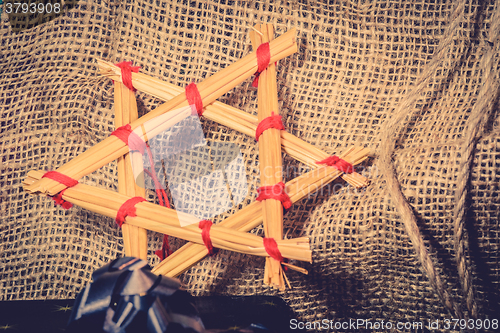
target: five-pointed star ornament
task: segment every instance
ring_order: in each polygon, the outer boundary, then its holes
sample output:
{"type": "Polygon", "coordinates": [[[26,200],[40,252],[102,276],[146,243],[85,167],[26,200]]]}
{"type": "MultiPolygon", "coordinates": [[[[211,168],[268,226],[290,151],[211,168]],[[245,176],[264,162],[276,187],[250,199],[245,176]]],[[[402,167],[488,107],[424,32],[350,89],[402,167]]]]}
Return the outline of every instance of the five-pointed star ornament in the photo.
{"type": "Polygon", "coordinates": [[[53,197],[57,204],[67,208],[74,204],[97,213],[114,218],[122,228],[126,255],[147,259],[147,229],[189,241],[174,253],[158,253],[166,257],[152,272],[172,277],[180,274],[218,248],[266,257],[265,283],[280,289],[285,289],[285,281],[290,285],[283,272],[282,265],[307,274],[305,269],[289,263],[287,259],[312,262],[308,238],[283,239],[282,210],[339,177],[356,187],[367,186],[368,180],[352,168],[366,159],[369,151],[364,148],[352,147],[338,156],[332,156],[285,131],[280,119],[277,101],[275,62],[297,51],[294,28],[274,40],[272,25],[259,25],[250,34],[253,45],[258,47],[255,51],[196,85],[192,83],[184,89],[139,72],[139,68],[128,63],[112,64],[98,59],[98,65],[102,74],[115,81],[115,124],[117,129],[107,138],[54,171],[29,171],[23,187],[30,193],[46,194],[53,197]],[[195,115],[206,118],[246,135],[255,136],[259,141],[261,172],[261,187],[256,201],[217,224],[188,213],[170,208],[165,190],[154,174],[154,165],[148,143],[154,136],[195,115]],[[259,107],[258,117],[215,100],[254,74],[259,78],[253,82],[258,86],[259,107]],[[117,159],[119,193],[78,183],[78,179],[117,159]],[[281,171],[281,150],[313,169],[284,184],[279,177],[266,177],[262,171],[265,166],[281,171]],[[138,119],[135,90],[152,95],[166,102],[138,119]],[[144,177],[145,173],[153,177],[160,205],[145,201],[144,177]],[[248,232],[264,222],[264,238],[248,232]],[[153,171],[146,170],[142,159],[146,153],[153,171]]]}

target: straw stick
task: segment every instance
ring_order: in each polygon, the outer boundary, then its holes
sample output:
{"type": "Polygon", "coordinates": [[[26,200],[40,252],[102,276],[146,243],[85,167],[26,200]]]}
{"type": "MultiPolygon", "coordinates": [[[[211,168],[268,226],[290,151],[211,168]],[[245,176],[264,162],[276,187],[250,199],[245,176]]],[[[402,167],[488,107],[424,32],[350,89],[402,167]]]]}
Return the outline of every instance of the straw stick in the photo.
{"type": "MultiPolygon", "coordinates": [[[[281,137],[279,129],[270,128],[263,132],[258,141],[259,147],[259,160],[261,187],[275,185],[282,181],[281,137]]],[[[273,62],[264,71],[260,73],[258,89],[258,120],[260,122],[274,114],[278,115],[279,111],[276,78],[276,69],[273,62]]],[[[269,199],[263,201],[262,207],[263,211],[263,223],[265,236],[277,239],[283,239],[283,210],[281,202],[275,199],[269,199]]],[[[283,270],[280,261],[272,258],[266,258],[264,278],[264,284],[283,290],[285,287],[285,282],[283,276],[283,270]]],[[[274,30],[271,24],[258,25],[249,33],[252,44],[255,50],[263,43],[271,41],[274,37],[274,30]]]]}
{"type": "MultiPolygon", "coordinates": [[[[304,174],[286,183],[285,189],[293,203],[300,201],[301,199],[325,186],[342,174],[339,170],[328,166],[320,166],[319,168],[304,174]]],[[[208,252],[205,246],[193,243],[186,244],[156,266],[153,270],[154,273],[174,277],[180,275],[206,256],[208,252]]],[[[262,223],[263,217],[261,207],[261,202],[254,202],[220,223],[218,225],[246,232],[250,231],[262,223]]],[[[369,150],[365,148],[354,147],[339,155],[339,156],[354,165],[361,163],[368,156],[369,150]]],[[[289,267],[304,273],[308,273],[304,269],[289,267]]]]}
{"type": "MultiPolygon", "coordinates": [[[[258,117],[220,102],[217,101],[205,106],[203,116],[220,124],[247,135],[254,137],[257,126],[259,122],[258,117]]],[[[321,161],[331,155],[285,131],[281,131],[281,141],[282,149],[293,158],[313,168],[318,168],[317,161],[321,161]]],[[[171,84],[156,78],[154,78],[142,73],[132,73],[132,82],[137,85],[139,90],[166,101],[183,92],[183,88],[171,84]]],[[[120,69],[112,64],[101,60],[97,60],[101,73],[116,81],[121,79],[120,69]]],[[[351,185],[358,188],[368,185],[369,180],[355,172],[351,174],[342,174],[342,178],[351,185]]]]}
{"type": "MultiPolygon", "coordinates": [[[[148,202],[141,202],[135,205],[137,217],[128,216],[125,221],[132,225],[191,241],[203,245],[203,240],[201,236],[201,231],[196,224],[180,228],[179,219],[185,220],[190,219],[197,220],[196,217],[148,202]]],[[[81,184],[76,185],[63,192],[63,199],[67,201],[97,213],[114,218],[122,205],[131,197],[108,190],[81,184]]],[[[211,240],[214,247],[259,256],[268,256],[263,244],[262,238],[257,236],[219,226],[213,225],[210,231],[211,240]]],[[[311,262],[311,252],[309,248],[309,240],[306,236],[286,241],[277,240],[278,248],[285,258],[311,262]]],[[[25,187],[29,186],[41,178],[44,173],[40,171],[30,171],[24,182],[25,187]]]]}
{"type": "MultiPolygon", "coordinates": [[[[145,197],[145,189],[138,186],[135,181],[132,168],[132,160],[134,160],[135,166],[142,169],[142,156],[138,153],[132,152],[118,158],[117,162],[118,176],[118,192],[130,196],[138,196],[145,197]]],[[[138,119],[137,103],[135,97],[135,93],[129,89],[121,82],[115,81],[114,85],[115,89],[114,98],[115,96],[115,127],[117,128],[138,119]]],[[[122,226],[122,231],[125,255],[138,257],[147,261],[147,251],[148,245],[147,230],[124,223],[122,226]]]]}
{"type": "MultiPolygon", "coordinates": [[[[204,105],[208,105],[255,73],[257,67],[256,52],[252,53],[232,64],[198,84],[198,89],[204,105]]],[[[110,136],[74,159],[56,170],[72,178],[78,179],[96,170],[126,153],[127,147],[120,139],[110,136]]],[[[178,109],[189,108],[185,93],[183,92],[139,119],[131,123],[132,130],[137,128],[152,120],[151,125],[146,135],[141,135],[145,140],[154,136],[183,119],[182,112],[166,119],[162,122],[156,122],[155,118],[168,112],[178,109]]],[[[291,30],[270,43],[271,61],[275,62],[297,51],[297,46],[295,40],[295,28],[291,30]]],[[[51,179],[43,178],[25,190],[31,193],[39,192],[54,195],[66,187],[51,179]]],[[[141,88],[139,83],[137,89],[141,88]]]]}

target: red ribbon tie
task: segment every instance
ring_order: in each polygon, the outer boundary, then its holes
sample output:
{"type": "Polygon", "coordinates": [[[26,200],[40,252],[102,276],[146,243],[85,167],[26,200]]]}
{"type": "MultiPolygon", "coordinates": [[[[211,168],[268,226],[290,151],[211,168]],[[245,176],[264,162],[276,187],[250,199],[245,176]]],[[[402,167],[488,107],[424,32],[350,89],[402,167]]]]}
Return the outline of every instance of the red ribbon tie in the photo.
{"type": "Polygon", "coordinates": [[[146,201],[147,200],[141,197],[132,197],[124,202],[119,209],[116,216],[116,223],[121,227],[124,222],[126,217],[129,216],[135,217],[136,215],[136,210],[135,205],[140,202],[146,201]]]}
{"type": "Polygon", "coordinates": [[[125,61],[115,64],[115,65],[121,69],[122,81],[125,86],[132,91],[135,92],[136,90],[132,83],[132,72],[137,73],[139,72],[140,66],[132,66],[132,62],[131,61],[125,61]]]}
{"type": "Polygon", "coordinates": [[[171,254],[172,254],[172,251],[170,249],[168,237],[169,236],[164,234],[163,236],[162,247],[161,249],[155,251],[155,254],[159,257],[160,261],[164,260],[167,257],[171,254]]]}
{"type": "Polygon", "coordinates": [[[64,209],[66,210],[70,209],[73,205],[72,203],[67,201],[62,198],[63,194],[66,189],[64,189],[52,197],[52,198],[54,201],[56,206],[59,205],[64,209]]]}
{"type": "Polygon", "coordinates": [[[266,69],[270,62],[271,55],[270,53],[269,42],[261,44],[258,48],[257,47],[256,53],[258,68],[254,75],[255,75],[255,78],[252,84],[253,87],[258,87],[258,80],[261,73],[266,69]]]}
{"type": "Polygon", "coordinates": [[[203,102],[201,96],[197,87],[195,83],[191,83],[185,87],[185,92],[187,100],[192,109],[192,115],[196,115],[196,114],[200,117],[202,116],[203,112],[203,102]]]}
{"type": "Polygon", "coordinates": [[[263,238],[263,241],[264,247],[266,251],[269,255],[272,258],[280,262],[286,261],[285,260],[285,259],[281,254],[279,250],[276,242],[274,238],[263,238]]]}
{"type": "Polygon", "coordinates": [[[127,145],[129,146],[130,151],[139,151],[143,155],[146,148],[146,144],[136,133],[132,131],[130,124],[125,125],[120,127],[115,130],[110,134],[117,137],[121,140],[127,145]]]}
{"type": "Polygon", "coordinates": [[[280,130],[284,130],[285,128],[282,122],[281,116],[279,115],[275,115],[272,111],[272,115],[263,119],[258,125],[256,131],[256,141],[258,141],[260,136],[262,135],[262,133],[268,129],[272,128],[280,130]]]}
{"type": "Polygon", "coordinates": [[[284,192],[285,186],[286,185],[282,182],[277,183],[277,184],[269,186],[264,186],[257,189],[258,196],[257,196],[256,200],[259,201],[270,199],[280,200],[284,209],[287,210],[291,207],[292,203],[289,196],[284,192]]]}
{"type": "Polygon", "coordinates": [[[352,164],[334,155],[327,158],[321,161],[317,161],[316,164],[326,164],[326,165],[334,167],[340,171],[341,171],[347,174],[350,174],[354,172],[354,168],[352,164]]]}
{"type": "MultiPolygon", "coordinates": [[[[48,178],[56,181],[68,187],[72,187],[78,184],[78,181],[57,171],[47,171],[41,178],[48,178]]],[[[74,205],[67,201],[62,198],[63,194],[66,189],[64,189],[52,197],[56,205],[60,205],[64,209],[69,209],[74,205]]]]}
{"type": "Polygon", "coordinates": [[[209,235],[211,226],[212,226],[212,222],[208,220],[203,220],[199,222],[199,227],[202,231],[201,235],[204,243],[208,251],[208,253],[211,257],[214,253],[214,249],[209,235]]]}
{"type": "Polygon", "coordinates": [[[48,178],[56,181],[68,187],[72,187],[78,184],[78,181],[57,171],[48,171],[41,177],[44,178],[48,178]]]}

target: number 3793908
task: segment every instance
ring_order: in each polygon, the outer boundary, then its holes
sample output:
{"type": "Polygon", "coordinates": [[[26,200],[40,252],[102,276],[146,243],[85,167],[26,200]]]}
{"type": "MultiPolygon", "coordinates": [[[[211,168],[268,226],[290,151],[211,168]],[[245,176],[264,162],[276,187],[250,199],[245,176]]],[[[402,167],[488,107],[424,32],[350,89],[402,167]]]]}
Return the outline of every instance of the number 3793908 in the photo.
{"type": "Polygon", "coordinates": [[[59,13],[61,10],[61,3],[50,4],[52,3],[24,3],[18,2],[12,3],[8,2],[10,3],[5,3],[5,11],[7,14],[14,13],[29,13],[33,14],[38,13],[40,14],[45,13],[59,13]]]}

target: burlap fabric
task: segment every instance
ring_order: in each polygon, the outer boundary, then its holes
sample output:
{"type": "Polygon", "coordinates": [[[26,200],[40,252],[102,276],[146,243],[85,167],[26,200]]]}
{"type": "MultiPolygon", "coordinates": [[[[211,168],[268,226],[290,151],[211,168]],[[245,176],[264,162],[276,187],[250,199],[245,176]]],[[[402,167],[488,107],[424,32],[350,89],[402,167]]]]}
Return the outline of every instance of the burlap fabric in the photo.
{"type": "MultiPolygon", "coordinates": [[[[75,297],[96,269],[123,252],[121,233],[114,221],[76,207],[66,211],[54,206],[49,197],[27,195],[20,185],[29,169],[53,170],[109,135],[113,128],[113,82],[97,74],[95,57],[113,61],[132,60],[145,73],[182,86],[205,78],[251,51],[248,29],[258,21],[273,22],[279,35],[294,25],[298,30],[299,52],[278,63],[278,87],[281,110],[287,131],[332,154],[356,144],[371,148],[373,157],[358,170],[373,180],[369,187],[357,192],[340,181],[296,204],[284,218],[287,236],[309,235],[314,257],[309,276],[288,272],[293,289],[280,293],[301,321],[364,319],[391,321],[423,321],[455,317],[494,316],[499,307],[500,125],[498,111],[500,7],[492,1],[332,1],[322,4],[311,1],[292,2],[186,1],[182,2],[144,1],[113,2],[84,0],[56,19],[20,32],[12,32],[5,10],[1,15],[0,84],[1,133],[0,300],[63,298],[75,297]]],[[[180,277],[194,295],[220,294],[247,295],[278,293],[262,285],[264,259],[220,251],[180,277]]],[[[214,142],[237,142],[245,159],[249,192],[243,203],[223,215],[220,219],[250,203],[259,184],[258,151],[255,140],[203,119],[204,134],[214,142]]],[[[256,114],[256,91],[249,80],[219,100],[256,114]]],[[[116,164],[111,164],[81,180],[87,184],[117,190],[116,164]]],[[[137,93],[141,115],[156,107],[161,101],[142,93],[137,93]]],[[[285,156],[288,180],[307,169],[285,156]]],[[[151,264],[158,262],[151,251],[159,247],[161,236],[150,232],[151,264]]],[[[174,249],[183,242],[173,241],[174,249]]]]}

